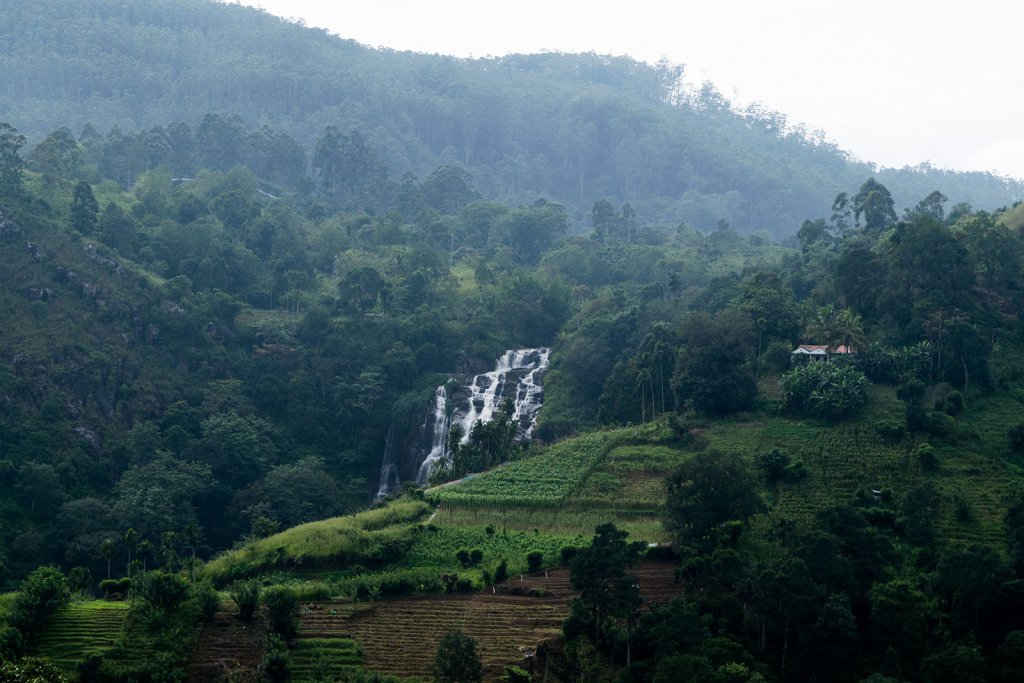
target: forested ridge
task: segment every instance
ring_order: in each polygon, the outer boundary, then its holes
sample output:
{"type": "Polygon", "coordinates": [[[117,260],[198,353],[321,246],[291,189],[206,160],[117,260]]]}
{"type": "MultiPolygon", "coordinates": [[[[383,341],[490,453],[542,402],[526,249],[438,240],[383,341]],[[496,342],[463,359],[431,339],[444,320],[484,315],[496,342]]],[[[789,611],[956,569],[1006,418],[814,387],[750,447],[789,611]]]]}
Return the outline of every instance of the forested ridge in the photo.
{"type": "MultiPolygon", "coordinates": [[[[486,198],[526,205],[543,196],[566,205],[573,231],[586,230],[590,205],[600,197],[631,203],[641,219],[670,228],[682,221],[707,232],[723,219],[742,233],[765,229],[781,239],[806,217],[825,213],[834,194],[856,186],[876,169],[852,159],[820,133],[789,125],[785,116],[756,105],[738,110],[710,84],[685,88],[683,65],[647,65],[627,58],[560,54],[521,55],[471,60],[372,49],[250,9],[199,0],[133,2],[48,0],[6,3],[0,12],[0,107],[9,121],[35,142],[62,125],[78,134],[89,123],[101,136],[119,138],[144,130],[159,136],[174,121],[196,128],[205,114],[236,115],[251,129],[266,125],[294,139],[305,151],[305,164],[314,161],[314,144],[328,126],[364,137],[393,180],[409,172],[422,179],[441,164],[457,165],[472,173],[474,187],[486,198]]],[[[952,173],[923,166],[878,173],[902,207],[935,190],[989,211],[1021,197],[1020,183],[977,173],[952,173]]]]}
{"type": "Polygon", "coordinates": [[[216,680],[203,666],[235,660],[235,674],[286,680],[388,681],[387,673],[473,681],[473,657],[488,680],[771,681],[1012,681],[1024,674],[1024,501],[1020,468],[1024,454],[1024,212],[1018,183],[979,174],[870,168],[766,111],[737,111],[711,87],[680,91],[678,68],[589,55],[551,54],[470,60],[377,51],[252,10],[206,2],[43,2],[0,7],[0,311],[0,588],[0,644],[0,677],[64,675],[84,681],[216,680]],[[442,488],[411,487],[395,500],[375,500],[385,444],[426,420],[435,388],[489,369],[507,348],[551,348],[534,444],[517,444],[507,408],[449,448],[431,482],[477,475],[442,488]],[[432,621],[392,631],[374,620],[406,611],[432,621]],[[832,357],[828,362],[792,355],[800,343],[832,357]]]}

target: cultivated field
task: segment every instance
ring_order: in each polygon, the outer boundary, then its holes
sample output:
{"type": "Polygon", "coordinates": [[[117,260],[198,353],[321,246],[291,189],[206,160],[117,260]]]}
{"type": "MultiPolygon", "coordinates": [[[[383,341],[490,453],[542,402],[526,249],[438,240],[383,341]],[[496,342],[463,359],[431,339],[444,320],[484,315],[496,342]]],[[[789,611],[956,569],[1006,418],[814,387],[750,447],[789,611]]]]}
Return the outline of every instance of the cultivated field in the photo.
{"type": "MultiPolygon", "coordinates": [[[[357,664],[378,672],[429,679],[431,660],[441,637],[447,630],[460,629],[478,641],[477,649],[485,668],[485,681],[500,681],[504,666],[513,665],[529,668],[532,655],[539,644],[559,638],[573,594],[566,569],[557,569],[549,572],[512,578],[494,589],[464,594],[451,594],[387,600],[370,603],[330,602],[305,603],[300,610],[300,636],[297,642],[296,680],[307,680],[318,660],[321,668],[337,669],[357,664]]],[[[631,571],[638,581],[642,595],[647,602],[664,602],[680,591],[674,581],[674,568],[671,564],[649,563],[634,567],[631,571]]]]}
{"type": "Polygon", "coordinates": [[[56,614],[34,653],[48,658],[68,674],[74,672],[79,664],[92,654],[103,654],[112,649],[122,635],[128,611],[128,603],[97,600],[71,604],[56,614]]]}

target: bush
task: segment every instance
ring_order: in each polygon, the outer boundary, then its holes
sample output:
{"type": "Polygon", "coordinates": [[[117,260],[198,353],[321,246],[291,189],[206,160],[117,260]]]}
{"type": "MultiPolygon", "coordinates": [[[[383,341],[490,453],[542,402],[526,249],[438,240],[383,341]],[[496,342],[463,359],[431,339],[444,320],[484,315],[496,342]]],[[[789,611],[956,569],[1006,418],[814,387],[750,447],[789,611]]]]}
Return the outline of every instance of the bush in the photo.
{"type": "Polygon", "coordinates": [[[196,604],[199,608],[204,621],[210,621],[214,616],[220,604],[220,600],[217,592],[211,583],[208,579],[192,584],[189,590],[190,597],[196,604]]]}
{"type": "Polygon", "coordinates": [[[291,678],[292,668],[289,652],[285,640],[279,635],[271,633],[268,637],[263,662],[263,669],[268,680],[275,682],[287,681],[291,678]]]}
{"type": "Polygon", "coordinates": [[[470,550],[469,557],[471,564],[470,566],[475,566],[479,565],[483,558],[484,552],[479,548],[474,548],[470,550]]]}
{"type": "Polygon", "coordinates": [[[539,551],[533,551],[526,554],[527,563],[529,572],[537,572],[541,567],[543,563],[543,553],[539,551]]]}
{"type": "Polygon", "coordinates": [[[149,604],[158,610],[168,612],[176,610],[187,598],[189,586],[186,579],[179,575],[155,570],[148,573],[141,587],[140,596],[149,604]]]}
{"type": "Polygon", "coordinates": [[[283,586],[272,586],[263,592],[263,602],[267,611],[267,617],[270,629],[284,638],[293,637],[297,631],[297,621],[295,613],[298,605],[298,601],[294,593],[289,589],[283,586]]]}
{"type": "Polygon", "coordinates": [[[445,633],[438,645],[432,667],[432,673],[435,681],[442,683],[479,683],[482,679],[482,666],[476,651],[476,641],[458,630],[445,633]]]}
{"type": "Polygon", "coordinates": [[[926,471],[933,471],[938,469],[939,463],[934,447],[930,444],[926,443],[921,443],[915,448],[914,455],[922,467],[926,471]]]}
{"type": "Polygon", "coordinates": [[[883,439],[890,442],[895,442],[900,440],[904,436],[906,429],[903,423],[896,420],[888,419],[883,419],[874,423],[874,428],[877,434],[883,439]]]}
{"type": "Polygon", "coordinates": [[[127,595],[133,581],[129,578],[121,578],[119,579],[109,579],[101,580],[99,585],[104,594],[104,598],[110,600],[119,599],[127,595]]]}
{"type": "Polygon", "coordinates": [[[494,579],[495,583],[500,583],[504,581],[508,578],[508,565],[507,560],[501,559],[494,573],[494,579]]]}
{"type": "Polygon", "coordinates": [[[519,667],[509,665],[504,668],[502,679],[506,683],[530,683],[532,680],[532,676],[527,672],[519,667]]]}
{"type": "Polygon", "coordinates": [[[560,551],[560,565],[564,566],[568,566],[572,561],[581,549],[579,546],[563,546],[560,551]]]}
{"type": "Polygon", "coordinates": [[[240,618],[244,621],[248,621],[253,618],[259,605],[261,588],[259,581],[255,579],[239,581],[232,585],[229,591],[229,595],[238,607],[240,618]]]}

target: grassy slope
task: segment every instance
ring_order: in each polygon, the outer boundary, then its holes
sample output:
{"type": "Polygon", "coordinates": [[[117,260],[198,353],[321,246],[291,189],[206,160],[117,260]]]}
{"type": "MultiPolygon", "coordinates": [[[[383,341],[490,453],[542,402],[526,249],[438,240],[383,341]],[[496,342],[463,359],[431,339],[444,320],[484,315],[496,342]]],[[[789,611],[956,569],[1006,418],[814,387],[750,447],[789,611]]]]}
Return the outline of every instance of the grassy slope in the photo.
{"type": "Polygon", "coordinates": [[[129,607],[128,603],[95,600],[74,603],[56,614],[36,650],[36,654],[48,658],[68,674],[74,672],[79,664],[92,654],[103,654],[111,650],[122,636],[129,607]]]}

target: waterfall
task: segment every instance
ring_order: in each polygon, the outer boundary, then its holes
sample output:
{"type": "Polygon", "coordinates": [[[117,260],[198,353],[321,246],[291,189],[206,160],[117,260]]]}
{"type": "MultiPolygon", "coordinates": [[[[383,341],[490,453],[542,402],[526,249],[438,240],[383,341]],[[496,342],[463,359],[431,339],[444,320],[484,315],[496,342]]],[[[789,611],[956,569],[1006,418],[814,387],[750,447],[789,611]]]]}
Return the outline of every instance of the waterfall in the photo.
{"type": "Polygon", "coordinates": [[[387,496],[399,488],[401,481],[401,477],[396,460],[393,445],[394,429],[393,425],[389,429],[386,441],[384,456],[382,462],[380,478],[380,483],[377,496],[379,498],[387,496]]]}
{"type": "Polygon", "coordinates": [[[461,443],[467,443],[475,422],[490,422],[507,398],[513,401],[512,421],[517,425],[517,441],[530,440],[543,399],[542,375],[549,365],[550,348],[507,350],[497,361],[493,370],[474,376],[468,384],[450,394],[445,385],[436,388],[422,423],[417,419],[412,429],[389,430],[381,471],[378,498],[398,492],[403,478],[426,485],[432,468],[448,456],[448,438],[452,425],[459,425],[462,431],[461,443]]]}
{"type": "Polygon", "coordinates": [[[450,427],[449,416],[447,412],[447,393],[444,384],[436,389],[433,399],[433,413],[428,415],[427,420],[432,419],[431,442],[431,448],[418,471],[417,478],[418,483],[426,484],[432,466],[444,457],[447,447],[447,438],[450,427]]]}

